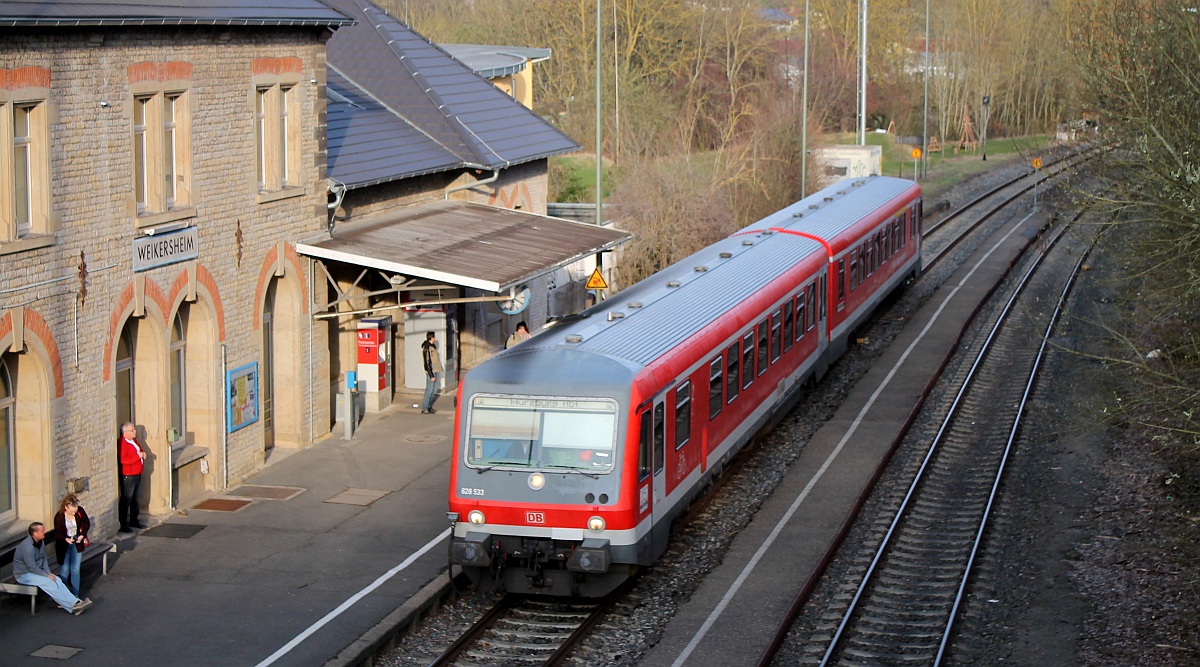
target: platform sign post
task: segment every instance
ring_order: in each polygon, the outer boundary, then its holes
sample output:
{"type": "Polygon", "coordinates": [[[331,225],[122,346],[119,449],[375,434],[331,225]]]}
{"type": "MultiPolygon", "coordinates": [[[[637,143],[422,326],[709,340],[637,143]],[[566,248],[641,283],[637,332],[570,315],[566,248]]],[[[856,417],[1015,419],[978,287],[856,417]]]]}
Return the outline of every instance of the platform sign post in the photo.
{"type": "MultiPolygon", "coordinates": [[[[1038,183],[1040,179],[1038,175],[1035,172],[1035,177],[1033,191],[1033,207],[1036,211],[1037,205],[1038,187],[1038,183]]],[[[1031,165],[1036,172],[1040,170],[1043,166],[1043,161],[1039,158],[1033,158],[1031,165]]]]}
{"type": "Polygon", "coordinates": [[[914,182],[919,181],[919,177],[918,162],[922,155],[922,150],[919,148],[912,148],[911,155],[914,161],[914,182]]]}
{"type": "Polygon", "coordinates": [[[585,289],[593,291],[593,303],[599,303],[599,291],[608,289],[608,285],[603,276],[600,267],[596,267],[593,271],[585,285],[585,289]]]}

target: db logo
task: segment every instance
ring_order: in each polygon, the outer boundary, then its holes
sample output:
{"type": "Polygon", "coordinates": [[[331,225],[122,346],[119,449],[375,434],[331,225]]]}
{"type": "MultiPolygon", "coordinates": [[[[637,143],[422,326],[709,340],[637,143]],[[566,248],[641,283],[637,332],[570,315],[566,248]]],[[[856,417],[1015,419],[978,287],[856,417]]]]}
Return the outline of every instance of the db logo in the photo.
{"type": "Polygon", "coordinates": [[[544,513],[540,512],[527,512],[526,517],[527,523],[536,524],[544,524],[545,520],[544,513]]]}

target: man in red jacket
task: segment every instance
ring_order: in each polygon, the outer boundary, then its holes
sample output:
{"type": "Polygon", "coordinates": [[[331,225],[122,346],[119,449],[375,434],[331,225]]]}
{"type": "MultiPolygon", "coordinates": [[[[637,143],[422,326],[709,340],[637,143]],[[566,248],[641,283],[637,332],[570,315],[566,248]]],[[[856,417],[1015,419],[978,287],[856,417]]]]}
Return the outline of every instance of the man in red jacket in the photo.
{"type": "Polygon", "coordinates": [[[121,533],[131,533],[133,528],[147,528],[138,519],[140,508],[138,496],[146,452],[145,446],[137,438],[135,424],[127,422],[122,427],[118,445],[120,468],[120,495],[118,515],[121,533]]]}

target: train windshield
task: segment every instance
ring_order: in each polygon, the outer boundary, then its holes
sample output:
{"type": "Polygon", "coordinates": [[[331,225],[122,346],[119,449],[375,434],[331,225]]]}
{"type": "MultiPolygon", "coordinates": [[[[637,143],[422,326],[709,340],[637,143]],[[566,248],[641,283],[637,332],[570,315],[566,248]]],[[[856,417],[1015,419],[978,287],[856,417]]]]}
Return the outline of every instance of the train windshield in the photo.
{"type": "Polygon", "coordinates": [[[617,432],[617,402],[610,399],[477,395],[472,398],[466,428],[467,458],[470,465],[484,466],[579,470],[594,473],[609,472],[614,466],[614,450],[617,432]]]}

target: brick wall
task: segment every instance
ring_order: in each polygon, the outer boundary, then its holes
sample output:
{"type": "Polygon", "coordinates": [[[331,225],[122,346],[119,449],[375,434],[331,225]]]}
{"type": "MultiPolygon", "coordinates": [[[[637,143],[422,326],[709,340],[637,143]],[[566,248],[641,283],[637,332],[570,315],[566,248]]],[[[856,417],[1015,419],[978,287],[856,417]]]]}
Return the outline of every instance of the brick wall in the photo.
{"type": "MultiPolygon", "coordinates": [[[[325,224],[324,83],[326,31],[308,29],[137,28],[0,31],[0,70],[34,66],[50,69],[52,209],[60,221],[52,246],[0,255],[0,314],[20,304],[44,320],[61,359],[64,394],[48,406],[50,460],[39,463],[52,467],[54,506],[68,479],[90,478],[83,504],[111,530],[116,500],[116,391],[113,367],[118,335],[144,291],[147,315],[139,321],[151,352],[138,356],[136,374],[151,386],[166,386],[170,323],[186,292],[188,266],[177,263],[136,274],[132,270],[132,243],[141,233],[134,222],[130,67],[138,63],[187,63],[191,70],[192,153],[194,217],[186,220],[198,229],[199,307],[213,323],[206,339],[193,343],[218,357],[223,344],[228,369],[261,360],[262,335],[256,324],[261,312],[262,274],[280,241],[291,243],[319,232],[325,224]],[[264,203],[257,202],[251,61],[255,58],[293,56],[303,64],[301,82],[303,187],[297,196],[264,203]],[[78,280],[81,266],[86,268],[86,283],[78,280]]],[[[300,446],[328,431],[328,389],[317,369],[327,366],[324,339],[313,341],[311,358],[305,338],[300,366],[298,436],[300,446]]],[[[229,482],[234,484],[263,466],[262,422],[228,435],[229,482]]],[[[309,295],[310,270],[306,259],[284,264],[295,294],[309,295]]],[[[170,403],[139,398],[137,421],[161,426],[170,403]]],[[[195,443],[209,447],[219,489],[225,480],[219,465],[224,442],[195,443]]],[[[293,320],[306,338],[309,303],[297,303],[293,320]]],[[[165,432],[147,433],[151,450],[165,454],[165,432]]],[[[214,367],[210,383],[223,396],[224,380],[214,367]]],[[[18,466],[40,462],[18,459],[18,466]]]]}

